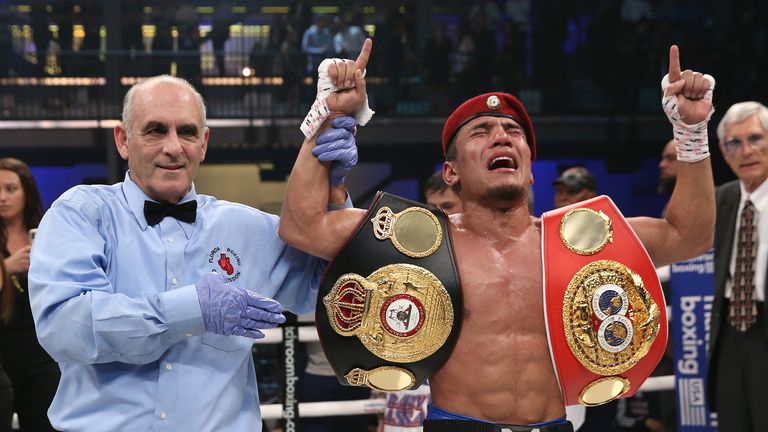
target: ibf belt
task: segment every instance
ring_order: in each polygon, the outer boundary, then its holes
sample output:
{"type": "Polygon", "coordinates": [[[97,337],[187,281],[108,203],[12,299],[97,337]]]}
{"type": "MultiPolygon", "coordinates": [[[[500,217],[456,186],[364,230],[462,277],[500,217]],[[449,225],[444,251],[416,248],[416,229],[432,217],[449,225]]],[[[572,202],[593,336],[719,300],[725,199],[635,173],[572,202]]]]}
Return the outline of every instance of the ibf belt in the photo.
{"type": "Polygon", "coordinates": [[[546,316],[551,354],[566,406],[578,403],[590,406],[633,395],[657,365],[665,349],[668,331],[664,296],[652,262],[641,242],[610,198],[602,196],[546,213],[542,216],[542,231],[546,316]]]}
{"type": "Polygon", "coordinates": [[[316,313],[316,324],[325,353],[339,380],[343,385],[364,386],[384,391],[396,391],[418,387],[447,360],[458,336],[461,316],[461,297],[459,279],[449,235],[445,213],[396,196],[380,192],[361,223],[336,257],[327,267],[320,288],[316,313]]]}

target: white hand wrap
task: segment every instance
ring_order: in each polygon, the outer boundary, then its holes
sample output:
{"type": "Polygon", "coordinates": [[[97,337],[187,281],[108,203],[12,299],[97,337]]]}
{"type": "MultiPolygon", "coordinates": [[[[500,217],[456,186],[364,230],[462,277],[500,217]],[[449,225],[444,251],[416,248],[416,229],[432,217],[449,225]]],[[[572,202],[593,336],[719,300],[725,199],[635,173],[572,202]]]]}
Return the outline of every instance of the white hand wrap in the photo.
{"type": "MultiPolygon", "coordinates": [[[[678,99],[676,95],[662,97],[662,103],[663,109],[666,115],[673,126],[673,134],[675,142],[677,160],[685,162],[696,162],[705,159],[710,156],[708,144],[708,132],[707,128],[708,122],[715,109],[711,109],[705,120],[693,125],[686,124],[681,117],[678,110],[678,99]]],[[[711,102],[715,85],[715,79],[711,76],[706,74],[702,77],[711,83],[710,88],[705,94],[704,99],[711,102]]],[[[669,84],[669,76],[665,75],[661,82],[662,92],[665,92],[669,84]]]]}
{"type": "MultiPolygon", "coordinates": [[[[327,97],[333,92],[341,89],[334,86],[328,73],[329,66],[336,63],[345,62],[341,59],[334,58],[323,60],[318,68],[317,93],[316,99],[302,123],[300,127],[306,138],[310,138],[314,136],[319,128],[328,116],[330,112],[326,102],[327,97]]],[[[363,126],[370,120],[375,112],[369,108],[367,97],[363,106],[353,113],[358,125],[363,126]]],[[[362,75],[365,76],[365,70],[362,75]]]]}

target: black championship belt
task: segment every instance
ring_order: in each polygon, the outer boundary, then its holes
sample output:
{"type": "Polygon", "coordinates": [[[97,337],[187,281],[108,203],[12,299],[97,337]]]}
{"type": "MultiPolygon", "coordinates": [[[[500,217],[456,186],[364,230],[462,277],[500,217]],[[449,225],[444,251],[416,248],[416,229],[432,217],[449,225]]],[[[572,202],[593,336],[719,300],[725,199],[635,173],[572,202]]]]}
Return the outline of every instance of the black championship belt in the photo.
{"type": "Polygon", "coordinates": [[[327,267],[320,288],[316,312],[316,325],[325,353],[339,380],[343,385],[364,386],[383,391],[395,391],[416,388],[443,365],[449,356],[458,336],[462,308],[459,278],[444,212],[390,194],[379,192],[368,212],[345,246],[327,267]]]}

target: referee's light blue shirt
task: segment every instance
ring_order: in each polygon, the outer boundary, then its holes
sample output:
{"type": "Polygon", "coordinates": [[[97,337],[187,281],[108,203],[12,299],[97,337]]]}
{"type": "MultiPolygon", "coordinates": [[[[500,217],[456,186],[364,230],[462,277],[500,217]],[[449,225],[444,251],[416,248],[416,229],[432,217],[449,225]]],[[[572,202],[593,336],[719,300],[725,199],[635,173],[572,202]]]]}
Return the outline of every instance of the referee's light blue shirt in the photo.
{"type": "Polygon", "coordinates": [[[148,226],[143,213],[144,200],[149,199],[126,174],[124,182],[109,186],[78,186],[64,193],[45,214],[33,246],[29,276],[29,292],[39,340],[60,366],[63,375],[48,415],[54,427],[62,431],[261,431],[261,421],[255,373],[251,352],[252,339],[206,333],[194,284],[202,275],[213,270],[226,276],[230,283],[278,300],[287,309],[300,315],[314,308],[323,262],[286,245],[277,237],[278,218],[246,206],[196,194],[194,187],[180,202],[198,200],[197,220],[193,225],[165,217],[157,226],[148,226]]]}

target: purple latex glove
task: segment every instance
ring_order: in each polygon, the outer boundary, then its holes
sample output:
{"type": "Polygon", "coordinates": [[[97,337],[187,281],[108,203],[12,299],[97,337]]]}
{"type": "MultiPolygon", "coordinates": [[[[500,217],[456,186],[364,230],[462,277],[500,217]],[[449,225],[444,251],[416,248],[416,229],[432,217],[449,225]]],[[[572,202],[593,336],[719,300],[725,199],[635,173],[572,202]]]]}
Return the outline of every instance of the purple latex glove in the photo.
{"type": "Polygon", "coordinates": [[[243,336],[259,339],[265,336],[259,329],[273,328],[285,321],[285,317],[282,313],[283,309],[280,303],[272,299],[260,296],[242,288],[227,284],[224,276],[214,273],[207,273],[196,284],[197,292],[206,330],[217,334],[243,336]]]}
{"type": "Polygon", "coordinates": [[[332,162],[329,175],[329,181],[331,185],[338,185],[343,183],[345,175],[356,165],[358,158],[356,143],[354,135],[356,123],[355,118],[344,116],[333,120],[332,125],[333,127],[318,136],[315,147],[312,151],[313,155],[323,162],[332,162]]]}

